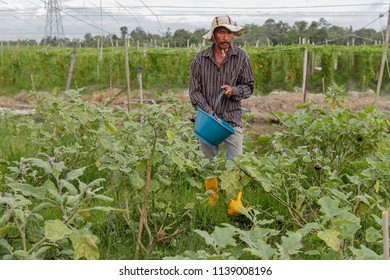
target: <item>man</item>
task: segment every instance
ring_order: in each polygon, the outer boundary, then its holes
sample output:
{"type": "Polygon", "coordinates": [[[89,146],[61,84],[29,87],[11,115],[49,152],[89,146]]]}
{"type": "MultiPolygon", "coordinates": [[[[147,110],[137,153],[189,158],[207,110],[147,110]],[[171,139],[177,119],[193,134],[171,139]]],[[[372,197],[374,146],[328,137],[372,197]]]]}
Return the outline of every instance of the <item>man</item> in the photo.
{"type": "MultiPolygon", "coordinates": [[[[244,51],[232,45],[233,40],[235,35],[239,36],[243,33],[244,28],[235,25],[229,16],[218,16],[213,19],[209,32],[202,37],[213,42],[212,46],[198,53],[193,60],[190,67],[189,93],[192,104],[195,108],[199,108],[212,115],[220,116],[223,115],[224,120],[235,128],[235,133],[225,140],[226,148],[226,160],[233,160],[235,155],[242,154],[243,146],[242,119],[241,100],[250,97],[253,92],[254,80],[248,56],[244,51]],[[225,97],[219,100],[218,96],[222,91],[225,97]]],[[[206,158],[212,160],[219,152],[218,146],[212,147],[201,141],[200,142],[200,148],[206,158]]]]}
{"type": "MultiPolygon", "coordinates": [[[[192,105],[197,109],[198,107],[211,115],[215,114],[218,118],[223,115],[224,120],[235,128],[235,133],[230,136],[224,141],[226,145],[226,160],[233,160],[236,154],[242,154],[243,148],[242,115],[241,100],[248,98],[252,95],[254,86],[254,80],[248,56],[244,51],[232,45],[235,34],[240,37],[244,31],[244,27],[236,26],[233,21],[229,16],[218,16],[213,19],[210,30],[202,37],[213,42],[212,46],[199,52],[192,61],[190,68],[189,93],[192,105]],[[223,93],[224,98],[219,98],[220,93],[223,93]]],[[[217,178],[212,178],[205,181],[206,190],[211,190],[212,194],[209,199],[209,203],[213,205],[218,198],[218,183],[217,178]]],[[[212,147],[200,140],[200,148],[206,158],[211,160],[218,155],[219,147],[212,147]]],[[[241,193],[237,199],[241,201],[241,193]]]]}

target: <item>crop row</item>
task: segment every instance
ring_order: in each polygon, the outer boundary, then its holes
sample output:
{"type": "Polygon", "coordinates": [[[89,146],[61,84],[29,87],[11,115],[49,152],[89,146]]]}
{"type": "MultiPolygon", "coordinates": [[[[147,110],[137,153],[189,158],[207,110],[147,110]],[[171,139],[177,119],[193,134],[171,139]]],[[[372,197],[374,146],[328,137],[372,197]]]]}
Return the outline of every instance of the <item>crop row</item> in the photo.
{"type": "MultiPolygon", "coordinates": [[[[347,90],[365,90],[376,87],[383,49],[379,46],[362,46],[356,47],[299,45],[301,46],[281,47],[245,48],[250,57],[255,77],[255,83],[256,91],[265,94],[275,90],[281,90],[292,91],[302,87],[305,47],[309,52],[309,68],[308,90],[312,92],[321,92],[334,81],[338,84],[345,84],[347,90]]],[[[72,49],[61,48],[35,47],[24,48],[12,47],[2,47],[0,58],[0,87],[18,90],[26,89],[41,90],[56,88],[63,89],[67,79],[69,67],[72,55],[72,49]]],[[[176,49],[150,48],[152,49],[129,49],[129,59],[131,87],[138,88],[137,69],[142,66],[143,84],[144,88],[153,88],[157,86],[165,88],[187,88],[189,73],[189,64],[198,50],[194,48],[176,49]]],[[[71,87],[75,89],[95,85],[106,87],[125,87],[126,83],[125,66],[125,54],[123,48],[109,48],[101,49],[79,48],[77,52],[71,87]]],[[[385,74],[383,85],[390,79],[385,74]]]]}

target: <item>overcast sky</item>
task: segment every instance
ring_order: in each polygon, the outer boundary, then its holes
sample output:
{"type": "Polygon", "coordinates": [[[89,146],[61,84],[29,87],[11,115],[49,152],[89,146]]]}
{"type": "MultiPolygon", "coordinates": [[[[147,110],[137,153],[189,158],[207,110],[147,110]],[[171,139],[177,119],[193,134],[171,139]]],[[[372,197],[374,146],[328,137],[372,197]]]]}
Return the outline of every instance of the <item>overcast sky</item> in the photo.
{"type": "Polygon", "coordinates": [[[272,0],[251,0],[219,1],[201,0],[187,1],[165,0],[0,0],[0,40],[31,39],[40,40],[46,34],[56,35],[58,29],[55,23],[62,22],[65,38],[83,38],[87,32],[93,35],[112,34],[120,35],[119,27],[127,25],[129,32],[139,25],[147,32],[158,34],[165,31],[169,28],[173,31],[180,28],[192,31],[198,28],[209,29],[213,16],[229,14],[238,25],[252,24],[263,25],[267,19],[286,22],[292,26],[294,22],[303,20],[310,22],[325,18],[330,24],[347,28],[351,26],[355,30],[363,28],[372,28],[376,30],[382,30],[386,28],[390,0],[272,0]],[[54,9],[52,10],[53,20],[47,20],[47,2],[61,3],[60,12],[57,17],[54,9]]]}

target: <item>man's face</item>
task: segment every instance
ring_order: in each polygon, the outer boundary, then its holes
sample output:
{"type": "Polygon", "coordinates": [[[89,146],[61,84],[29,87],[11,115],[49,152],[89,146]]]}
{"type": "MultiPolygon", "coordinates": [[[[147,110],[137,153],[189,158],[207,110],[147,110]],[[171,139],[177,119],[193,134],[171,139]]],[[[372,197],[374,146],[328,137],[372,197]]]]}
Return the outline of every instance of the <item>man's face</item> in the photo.
{"type": "Polygon", "coordinates": [[[224,27],[219,27],[214,30],[214,36],[215,42],[218,47],[222,49],[226,49],[230,47],[230,45],[232,42],[234,37],[234,33],[230,31],[230,30],[224,27]]]}

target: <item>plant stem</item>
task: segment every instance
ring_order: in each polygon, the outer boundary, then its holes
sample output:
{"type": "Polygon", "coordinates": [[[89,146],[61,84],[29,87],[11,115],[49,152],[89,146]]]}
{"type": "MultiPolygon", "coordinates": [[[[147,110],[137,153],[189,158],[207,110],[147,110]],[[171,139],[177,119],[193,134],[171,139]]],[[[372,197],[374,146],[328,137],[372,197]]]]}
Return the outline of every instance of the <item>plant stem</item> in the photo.
{"type": "MultiPolygon", "coordinates": [[[[22,239],[23,250],[26,251],[27,249],[27,243],[26,238],[25,227],[19,223],[16,216],[15,217],[15,223],[21,235],[22,239]]],[[[15,212],[15,209],[14,210],[15,212]]]]}
{"type": "Polygon", "coordinates": [[[38,247],[48,239],[45,237],[43,237],[43,238],[33,245],[28,252],[30,254],[38,247]]]}
{"type": "MultiPolygon", "coordinates": [[[[267,193],[274,199],[287,208],[289,212],[299,226],[303,228],[305,226],[295,217],[297,216],[305,223],[307,224],[307,221],[293,208],[288,204],[288,202],[283,201],[281,198],[276,195],[275,195],[270,192],[267,193]],[[294,214],[295,212],[295,216],[294,214]]],[[[249,177],[252,178],[255,182],[261,186],[262,186],[261,182],[260,182],[255,178],[254,178],[241,166],[238,167],[249,177]]],[[[288,193],[287,191],[287,195],[288,197],[288,193]]]]}
{"type": "Polygon", "coordinates": [[[139,258],[140,245],[142,245],[142,241],[141,240],[142,238],[143,226],[145,222],[145,218],[147,214],[147,210],[148,196],[149,188],[151,177],[151,166],[150,162],[148,162],[147,166],[146,183],[145,181],[144,196],[143,201],[140,218],[139,224],[137,241],[136,250],[134,258],[136,260],[140,259],[139,258]]]}

